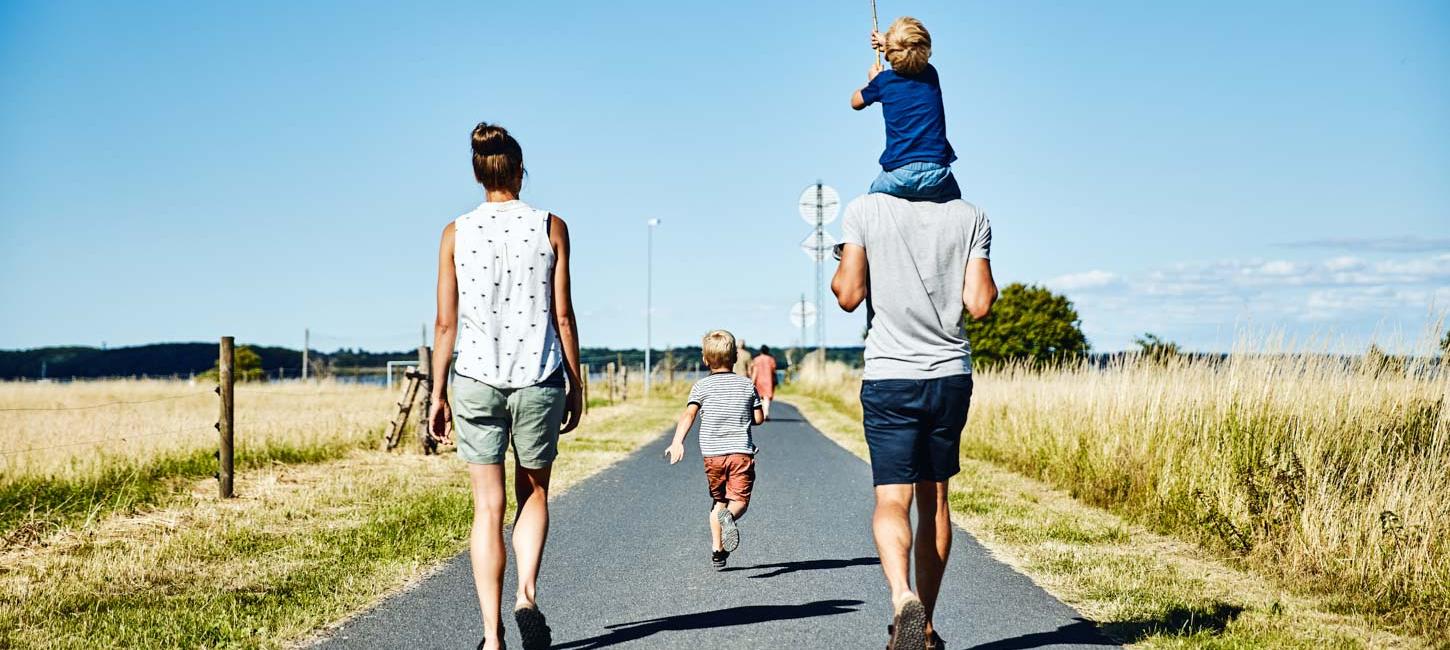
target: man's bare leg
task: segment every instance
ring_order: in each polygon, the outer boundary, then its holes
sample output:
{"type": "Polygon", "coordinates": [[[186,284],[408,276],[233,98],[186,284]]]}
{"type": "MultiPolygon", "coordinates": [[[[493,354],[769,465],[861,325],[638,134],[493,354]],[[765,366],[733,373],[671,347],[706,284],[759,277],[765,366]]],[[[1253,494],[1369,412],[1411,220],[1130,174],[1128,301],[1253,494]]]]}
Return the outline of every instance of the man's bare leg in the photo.
{"type": "Polygon", "coordinates": [[[490,650],[500,649],[503,630],[500,620],[500,606],[505,560],[503,537],[503,519],[505,507],[502,464],[485,465],[469,464],[468,468],[474,507],[473,521],[470,533],[470,559],[485,632],[485,649],[490,650]]]}
{"type": "Polygon", "coordinates": [[[872,530],[882,569],[891,592],[893,613],[899,611],[901,604],[914,595],[908,577],[912,539],[909,512],[913,495],[913,485],[909,484],[879,485],[875,487],[876,505],[873,513],[872,530]]]}
{"type": "Polygon", "coordinates": [[[929,637],[933,630],[932,616],[949,555],[952,537],[947,482],[922,481],[915,484],[915,499],[917,511],[917,526],[914,550],[916,587],[926,612],[926,631],[929,637]]]}
{"type": "Polygon", "coordinates": [[[516,465],[515,479],[516,501],[516,518],[512,538],[518,573],[518,586],[515,609],[535,605],[537,579],[549,527],[548,488],[552,468],[530,469],[516,465]]]}

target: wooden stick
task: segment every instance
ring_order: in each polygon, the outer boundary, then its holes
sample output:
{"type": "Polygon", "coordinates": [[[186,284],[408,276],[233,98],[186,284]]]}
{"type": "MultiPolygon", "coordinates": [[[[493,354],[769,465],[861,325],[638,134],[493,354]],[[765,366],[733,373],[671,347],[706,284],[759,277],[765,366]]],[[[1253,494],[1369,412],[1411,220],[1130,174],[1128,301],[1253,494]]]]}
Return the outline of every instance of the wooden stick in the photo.
{"type": "MultiPolygon", "coordinates": [[[[873,32],[879,32],[879,26],[877,14],[876,0],[871,0],[871,4],[873,27],[873,32]]],[[[879,66],[881,63],[881,54],[880,50],[873,50],[876,55],[876,62],[879,66]]]]}

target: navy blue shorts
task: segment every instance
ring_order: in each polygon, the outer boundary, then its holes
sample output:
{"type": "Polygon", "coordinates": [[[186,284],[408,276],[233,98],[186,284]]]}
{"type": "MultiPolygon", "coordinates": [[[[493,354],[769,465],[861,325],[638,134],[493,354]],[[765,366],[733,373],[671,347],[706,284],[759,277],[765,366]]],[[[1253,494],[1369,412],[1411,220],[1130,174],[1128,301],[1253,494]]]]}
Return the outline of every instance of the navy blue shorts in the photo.
{"type": "Polygon", "coordinates": [[[944,482],[960,471],[959,451],[961,434],[967,420],[973,384],[970,373],[927,380],[895,379],[869,380],[863,382],[860,395],[863,408],[865,436],[869,448],[874,485],[909,484],[924,481],[944,482]]]}

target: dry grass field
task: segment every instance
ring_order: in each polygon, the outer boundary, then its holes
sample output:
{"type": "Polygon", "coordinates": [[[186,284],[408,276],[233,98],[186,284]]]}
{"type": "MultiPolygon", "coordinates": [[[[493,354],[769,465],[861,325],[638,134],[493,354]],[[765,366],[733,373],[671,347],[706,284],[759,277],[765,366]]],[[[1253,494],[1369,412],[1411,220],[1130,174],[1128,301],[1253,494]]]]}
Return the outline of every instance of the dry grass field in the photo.
{"type": "MultiPolygon", "coordinates": [[[[465,547],[471,510],[465,470],[453,453],[428,458],[410,450],[388,453],[375,449],[395,396],[380,388],[339,384],[237,385],[238,466],[235,499],[218,500],[213,479],[217,399],[208,387],[177,382],[128,381],[61,384],[0,384],[5,407],[76,407],[118,401],[147,403],[62,411],[0,411],[28,423],[5,425],[4,448],[66,444],[34,429],[50,426],[46,414],[64,413],[74,442],[199,422],[205,430],[198,437],[180,433],[102,443],[103,455],[80,445],[28,452],[8,463],[0,485],[6,511],[0,554],[0,647],[135,648],[212,647],[274,648],[292,645],[410,582],[465,547]],[[185,394],[176,400],[147,401],[185,394]]],[[[581,427],[562,439],[552,487],[557,495],[660,434],[677,413],[686,386],[657,386],[655,398],[593,408],[581,427]]]]}
{"type": "MultiPolygon", "coordinates": [[[[0,475],[9,478],[23,476],[80,479],[101,475],[119,465],[140,465],[156,459],[216,448],[219,402],[214,383],[161,380],[106,380],[65,383],[0,382],[0,475]]],[[[277,446],[304,448],[343,443],[363,443],[380,436],[388,417],[392,395],[380,386],[325,382],[243,383],[236,384],[236,443],[239,451],[277,446]]]]}
{"type": "MultiPolygon", "coordinates": [[[[66,522],[153,502],[171,479],[212,475],[216,470],[218,399],[212,383],[158,380],[108,380],[62,383],[0,382],[0,540],[30,539],[66,522]]],[[[379,441],[394,398],[382,387],[326,382],[266,384],[238,383],[235,395],[235,460],[240,469],[278,462],[310,462],[340,457],[347,451],[379,441]]]]}
{"type": "MultiPolygon", "coordinates": [[[[1445,409],[1450,374],[1431,367],[1366,367],[1319,354],[1234,354],[1226,362],[1138,359],[1101,369],[1082,365],[1039,371],[1017,366],[979,372],[962,454],[1033,477],[1153,530],[1198,543],[1295,591],[1326,597],[1328,609],[1365,615],[1386,629],[1443,640],[1450,622],[1450,456],[1450,412],[1445,409]]],[[[859,415],[859,379],[842,366],[804,374],[796,390],[859,415]]]]}

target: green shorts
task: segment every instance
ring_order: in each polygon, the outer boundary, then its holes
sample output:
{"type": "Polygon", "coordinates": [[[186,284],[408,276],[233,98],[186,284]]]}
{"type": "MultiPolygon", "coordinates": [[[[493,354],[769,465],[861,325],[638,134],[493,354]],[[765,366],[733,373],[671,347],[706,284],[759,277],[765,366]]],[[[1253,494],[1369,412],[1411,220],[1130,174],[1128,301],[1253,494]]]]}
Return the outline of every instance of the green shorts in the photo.
{"type": "Polygon", "coordinates": [[[517,461],[524,468],[541,469],[549,466],[556,458],[559,434],[565,407],[565,388],[538,385],[511,389],[499,389],[482,382],[454,373],[451,377],[449,397],[453,415],[454,433],[460,458],[471,464],[501,464],[511,439],[517,461]]]}

